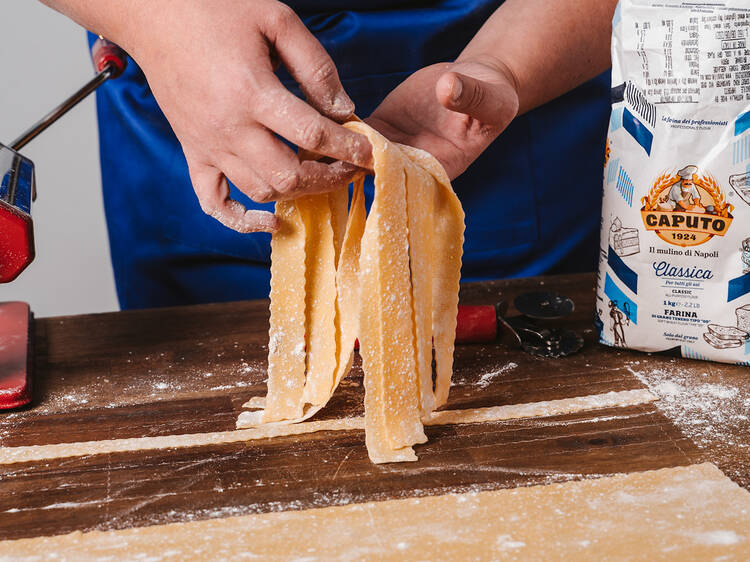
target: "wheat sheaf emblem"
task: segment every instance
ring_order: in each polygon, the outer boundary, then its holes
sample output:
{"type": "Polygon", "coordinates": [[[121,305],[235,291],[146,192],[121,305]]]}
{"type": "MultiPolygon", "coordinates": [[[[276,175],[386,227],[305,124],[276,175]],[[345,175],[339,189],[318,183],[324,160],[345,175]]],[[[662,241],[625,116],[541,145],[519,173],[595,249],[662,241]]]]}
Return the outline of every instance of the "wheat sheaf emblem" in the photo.
{"type": "MultiPolygon", "coordinates": [[[[722,217],[729,217],[735,206],[726,202],[722,191],[716,179],[709,174],[700,175],[696,174],[692,176],[695,186],[703,189],[712,198],[715,214],[722,217]]],[[[641,201],[646,211],[656,210],[660,201],[660,196],[668,189],[680,181],[680,176],[671,172],[665,172],[657,178],[647,196],[642,197],[641,201]]]]}

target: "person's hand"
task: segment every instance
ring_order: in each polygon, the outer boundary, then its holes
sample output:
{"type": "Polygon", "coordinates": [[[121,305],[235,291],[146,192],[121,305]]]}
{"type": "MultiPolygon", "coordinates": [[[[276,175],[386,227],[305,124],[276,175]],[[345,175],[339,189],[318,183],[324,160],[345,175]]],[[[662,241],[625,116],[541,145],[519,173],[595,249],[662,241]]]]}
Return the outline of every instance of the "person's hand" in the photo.
{"type": "Polygon", "coordinates": [[[274,0],[192,0],[186,3],[166,0],[148,4],[147,22],[135,20],[122,34],[125,39],[113,38],[126,48],[143,69],[154,95],[182,145],[189,167],[191,180],[203,210],[227,226],[241,232],[272,231],[278,226],[274,215],[259,211],[247,211],[241,203],[231,200],[227,178],[255,202],[265,202],[331,190],[352,173],[350,164],[371,167],[371,148],[367,139],[339,125],[354,113],[354,105],[342,88],[333,60],[290,8],[274,0]],[[303,89],[307,104],[286,90],[273,72],[282,63],[303,89]],[[277,135],[298,146],[339,161],[332,164],[301,160],[277,135]]]}
{"type": "Polygon", "coordinates": [[[517,114],[519,103],[516,84],[511,72],[499,61],[485,59],[431,65],[414,73],[391,92],[366,121],[389,139],[428,151],[440,161],[451,179],[461,174],[507,126],[517,114]]]}

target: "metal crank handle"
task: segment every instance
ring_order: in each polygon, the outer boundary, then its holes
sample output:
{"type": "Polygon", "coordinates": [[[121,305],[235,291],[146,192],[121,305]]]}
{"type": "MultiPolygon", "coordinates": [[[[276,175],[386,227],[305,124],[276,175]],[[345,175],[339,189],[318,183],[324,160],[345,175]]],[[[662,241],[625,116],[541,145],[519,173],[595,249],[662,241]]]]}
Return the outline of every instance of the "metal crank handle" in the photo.
{"type": "Polygon", "coordinates": [[[11,149],[18,151],[46,129],[109,79],[118,77],[123,73],[127,65],[127,57],[125,52],[119,47],[100,36],[93,45],[91,50],[94,65],[97,72],[96,76],[63,102],[52,110],[17,138],[10,145],[11,149]]]}

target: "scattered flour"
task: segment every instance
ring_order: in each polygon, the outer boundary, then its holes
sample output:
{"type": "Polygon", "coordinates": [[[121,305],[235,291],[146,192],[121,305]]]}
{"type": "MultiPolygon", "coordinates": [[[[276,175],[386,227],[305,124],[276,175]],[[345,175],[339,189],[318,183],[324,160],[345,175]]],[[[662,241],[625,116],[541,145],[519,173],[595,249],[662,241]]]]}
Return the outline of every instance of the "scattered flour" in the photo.
{"type": "Polygon", "coordinates": [[[496,540],[496,547],[500,550],[516,550],[525,547],[526,543],[522,541],[518,541],[513,539],[510,535],[505,534],[503,535],[499,535],[496,540]]]}
{"type": "MultiPolygon", "coordinates": [[[[666,364],[659,368],[642,367],[640,361],[633,361],[627,367],[649,390],[661,398],[655,404],[680,430],[700,448],[728,458],[736,457],[738,451],[744,450],[746,455],[750,456],[750,442],[742,438],[750,433],[750,391],[743,385],[731,385],[731,373],[724,376],[719,367],[707,364],[704,372],[683,369],[677,364],[666,364]],[[720,384],[726,380],[729,384],[720,384]]],[[[748,477],[738,468],[722,467],[727,474],[743,481],[748,477]]]]}
{"type": "Polygon", "coordinates": [[[734,531],[728,530],[716,530],[714,531],[705,532],[694,536],[695,541],[700,544],[709,546],[716,545],[730,545],[737,544],[743,541],[744,539],[734,531]]]}
{"type": "Polygon", "coordinates": [[[214,386],[209,389],[212,391],[216,391],[227,390],[235,388],[242,388],[252,386],[252,383],[248,381],[238,380],[232,384],[228,384],[224,385],[214,386]]]}
{"type": "Polygon", "coordinates": [[[31,409],[0,414],[0,445],[14,434],[15,428],[38,416],[51,415],[66,412],[127,408],[132,406],[178,399],[190,399],[201,393],[212,392],[240,391],[263,381],[267,371],[264,362],[247,360],[243,353],[240,357],[228,358],[225,352],[220,352],[200,366],[194,366],[188,356],[176,354],[172,356],[162,353],[140,356],[133,351],[128,351],[123,356],[110,358],[114,362],[127,366],[127,373],[114,379],[107,368],[102,368],[101,375],[87,379],[85,385],[81,385],[78,380],[61,375],[55,376],[55,380],[31,409]]]}
{"type": "Polygon", "coordinates": [[[503,366],[490,372],[483,374],[480,378],[476,385],[481,388],[485,388],[489,386],[493,379],[502,374],[518,367],[517,363],[511,362],[503,366]]]}
{"type": "Polygon", "coordinates": [[[461,379],[454,377],[452,382],[452,386],[457,385],[465,385],[470,384],[485,390],[495,379],[501,375],[518,367],[518,363],[513,362],[508,363],[494,368],[490,371],[483,374],[481,376],[478,380],[474,380],[474,376],[470,379],[465,378],[461,379]]]}

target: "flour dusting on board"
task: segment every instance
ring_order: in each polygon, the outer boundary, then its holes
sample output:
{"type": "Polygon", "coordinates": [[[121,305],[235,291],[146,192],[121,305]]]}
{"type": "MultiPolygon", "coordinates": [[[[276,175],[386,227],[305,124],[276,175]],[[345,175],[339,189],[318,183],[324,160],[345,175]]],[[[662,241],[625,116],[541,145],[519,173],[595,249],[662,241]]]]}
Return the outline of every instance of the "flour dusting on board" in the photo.
{"type": "Polygon", "coordinates": [[[194,341],[196,347],[210,346],[220,348],[207,359],[203,353],[200,361],[188,350],[142,354],[131,350],[108,358],[92,366],[85,366],[86,374],[71,376],[55,372],[53,383],[43,385],[43,390],[34,402],[33,408],[5,413],[0,416],[0,446],[13,437],[15,429],[35,417],[63,413],[119,409],[152,403],[180,400],[200,400],[208,396],[245,393],[254,386],[262,384],[266,374],[265,361],[254,358],[259,349],[248,350],[236,340],[229,351],[225,342],[220,342],[218,338],[210,338],[203,341],[194,341]]]}
{"type": "MultiPolygon", "coordinates": [[[[655,394],[661,398],[655,404],[680,430],[700,448],[714,451],[720,454],[740,450],[748,451],[750,444],[740,436],[750,435],[750,391],[743,385],[728,384],[713,371],[722,368],[706,364],[704,372],[681,369],[678,365],[664,364],[658,368],[646,367],[645,362],[635,361],[626,367],[655,394]]],[[[729,476],[740,476],[739,472],[733,473],[731,468],[722,467],[729,476]]]]}
{"type": "Polygon", "coordinates": [[[515,362],[511,362],[498,368],[494,370],[484,374],[480,377],[476,385],[481,388],[487,388],[495,378],[510,370],[514,369],[518,366],[515,362]]]}
{"type": "Polygon", "coordinates": [[[472,385],[484,389],[488,387],[499,377],[504,374],[517,368],[518,364],[514,362],[509,362],[491,367],[488,371],[482,374],[477,378],[473,372],[470,377],[458,377],[454,375],[452,386],[459,385],[472,385]]]}

